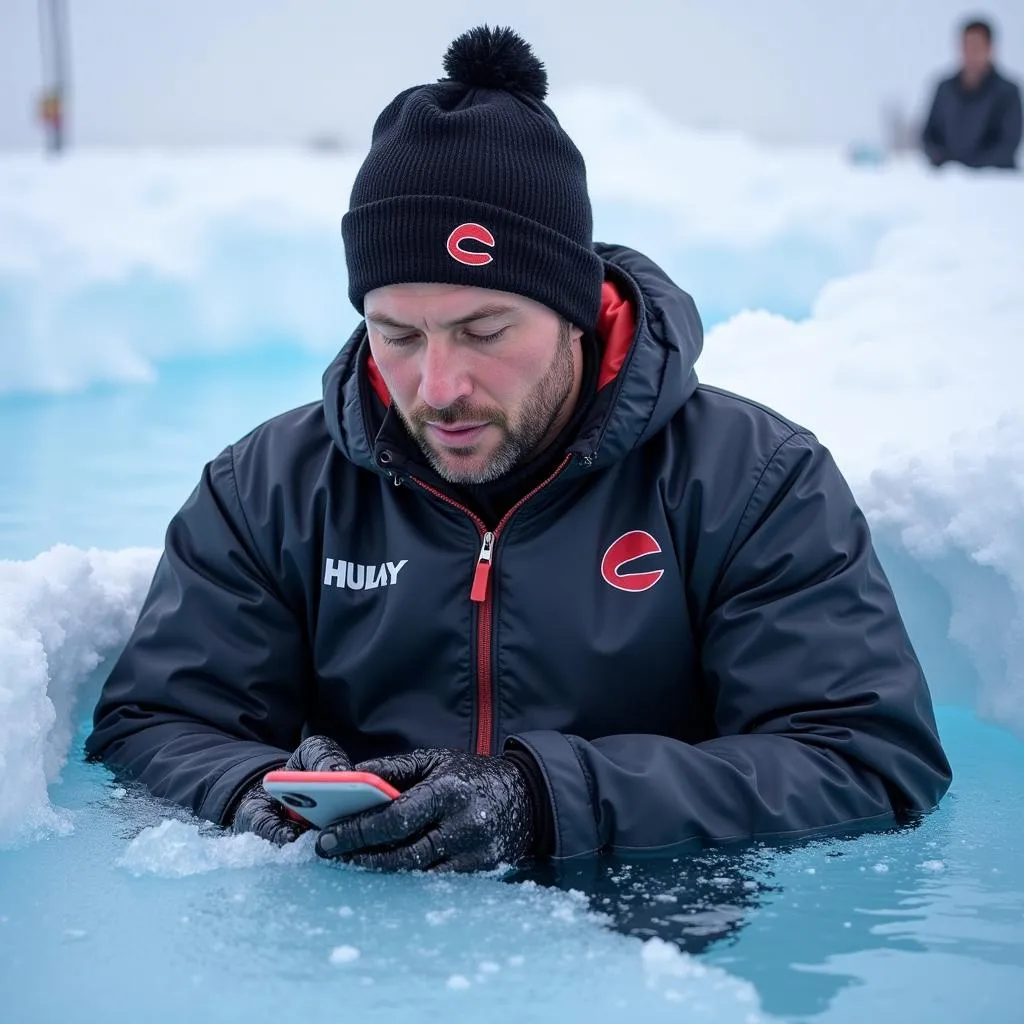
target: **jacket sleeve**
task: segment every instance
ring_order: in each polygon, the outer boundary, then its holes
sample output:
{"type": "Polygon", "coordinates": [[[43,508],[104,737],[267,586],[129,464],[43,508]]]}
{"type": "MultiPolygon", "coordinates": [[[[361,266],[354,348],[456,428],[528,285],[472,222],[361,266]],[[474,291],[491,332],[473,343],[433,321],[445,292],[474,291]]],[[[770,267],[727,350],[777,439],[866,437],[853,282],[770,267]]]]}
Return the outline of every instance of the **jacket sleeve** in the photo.
{"type": "Polygon", "coordinates": [[[154,795],[179,803],[213,822],[225,823],[235,797],[255,776],[284,763],[300,740],[304,719],[309,660],[302,627],[265,571],[238,499],[232,449],[228,449],[206,466],[199,485],[168,526],[165,547],[133,633],[103,686],[85,753],[144,783],[154,795]]]}
{"type": "Polygon", "coordinates": [[[1005,100],[998,112],[996,123],[993,127],[995,142],[979,153],[977,161],[979,166],[1009,169],[1015,166],[1015,155],[1022,139],[1022,108],[1020,91],[1016,85],[1010,84],[1006,90],[1005,100]]]}
{"type": "Polygon", "coordinates": [[[660,735],[618,735],[588,740],[551,731],[522,733],[509,741],[533,754],[545,779],[554,819],[554,856],[567,858],[600,851],[651,852],[736,840],[793,838],[895,823],[902,814],[934,808],[950,784],[951,771],[938,739],[929,691],[886,578],[873,550],[867,524],[829,453],[809,435],[795,434],[782,444],[766,466],[740,520],[702,627],[701,676],[713,713],[716,737],[693,745],[660,735]]]}
{"type": "Polygon", "coordinates": [[[922,133],[921,139],[922,149],[933,166],[941,166],[948,158],[947,142],[942,131],[939,113],[941,107],[945,101],[945,86],[941,82],[936,89],[922,133]]]}

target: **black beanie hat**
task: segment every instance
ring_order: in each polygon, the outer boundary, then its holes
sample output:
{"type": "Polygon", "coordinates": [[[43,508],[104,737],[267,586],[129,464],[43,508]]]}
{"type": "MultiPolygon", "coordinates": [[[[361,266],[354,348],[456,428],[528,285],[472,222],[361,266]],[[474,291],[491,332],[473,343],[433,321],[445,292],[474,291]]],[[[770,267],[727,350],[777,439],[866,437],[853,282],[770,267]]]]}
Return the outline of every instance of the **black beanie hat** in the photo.
{"type": "Polygon", "coordinates": [[[364,295],[377,287],[406,282],[447,283],[483,287],[526,296],[558,312],[579,328],[594,329],[598,318],[603,270],[592,244],[592,216],[583,157],[543,100],[547,93],[547,75],[527,43],[511,30],[483,27],[470,30],[452,43],[443,61],[448,78],[401,92],[377,118],[368,155],[355,178],[348,211],[342,222],[351,301],[362,315],[364,295]]]}

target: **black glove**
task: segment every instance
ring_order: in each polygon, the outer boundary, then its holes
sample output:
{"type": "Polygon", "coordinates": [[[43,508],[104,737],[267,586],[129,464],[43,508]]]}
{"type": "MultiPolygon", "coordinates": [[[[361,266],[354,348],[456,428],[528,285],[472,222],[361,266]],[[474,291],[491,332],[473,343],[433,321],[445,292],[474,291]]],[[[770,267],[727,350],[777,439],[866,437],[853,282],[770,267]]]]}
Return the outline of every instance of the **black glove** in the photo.
{"type": "Polygon", "coordinates": [[[323,830],[317,841],[317,852],[323,857],[338,858],[356,865],[387,870],[436,868],[454,871],[487,870],[503,863],[514,865],[530,853],[533,841],[533,807],[528,784],[521,768],[513,760],[442,749],[420,749],[409,753],[362,762],[356,769],[376,774],[404,792],[390,804],[355,815],[323,830]]]}
{"type": "MultiPolygon", "coordinates": [[[[252,832],[278,845],[282,845],[295,841],[310,825],[293,815],[283,805],[272,799],[262,786],[262,773],[243,792],[237,804],[231,823],[234,832],[252,832]]],[[[282,767],[287,770],[308,771],[346,771],[351,769],[351,761],[339,745],[332,739],[322,736],[311,736],[302,742],[282,767]]]]}

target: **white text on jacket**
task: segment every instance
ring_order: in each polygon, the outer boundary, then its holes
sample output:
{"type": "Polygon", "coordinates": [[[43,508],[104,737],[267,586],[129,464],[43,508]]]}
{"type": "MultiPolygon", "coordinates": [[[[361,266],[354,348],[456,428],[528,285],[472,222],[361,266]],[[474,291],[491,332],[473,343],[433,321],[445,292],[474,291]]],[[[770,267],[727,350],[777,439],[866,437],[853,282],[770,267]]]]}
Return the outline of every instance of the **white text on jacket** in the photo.
{"type": "Polygon", "coordinates": [[[408,563],[405,559],[398,562],[388,562],[377,565],[366,565],[326,558],[325,563],[324,585],[357,590],[372,589],[396,584],[400,570],[408,563]]]}

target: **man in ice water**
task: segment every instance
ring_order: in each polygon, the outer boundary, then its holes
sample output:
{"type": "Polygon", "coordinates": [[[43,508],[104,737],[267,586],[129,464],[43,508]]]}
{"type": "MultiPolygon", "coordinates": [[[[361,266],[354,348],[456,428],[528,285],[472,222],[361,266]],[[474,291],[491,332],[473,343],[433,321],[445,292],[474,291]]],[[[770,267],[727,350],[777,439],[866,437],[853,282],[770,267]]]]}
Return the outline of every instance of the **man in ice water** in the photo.
{"type": "Polygon", "coordinates": [[[829,453],[808,430],[749,400],[698,384],[694,370],[703,335],[693,300],[644,255],[620,245],[594,244],[584,159],[545,103],[546,73],[525,42],[510,31],[478,28],[455,40],[445,59],[446,79],[404,91],[380,115],[342,223],[350,298],[364,319],[325,375],[322,400],[271,419],[215,458],[168,529],[163,555],[134,632],[103,689],[87,751],[206,818],[280,842],[296,839],[300,827],[266,796],[259,780],[271,768],[376,772],[403,792],[394,802],[321,831],[317,853],[372,868],[477,870],[537,858],[574,858],[603,852],[676,854],[698,844],[817,835],[892,824],[934,807],[951,782],[924,679],[861,513],[829,453]]]}

